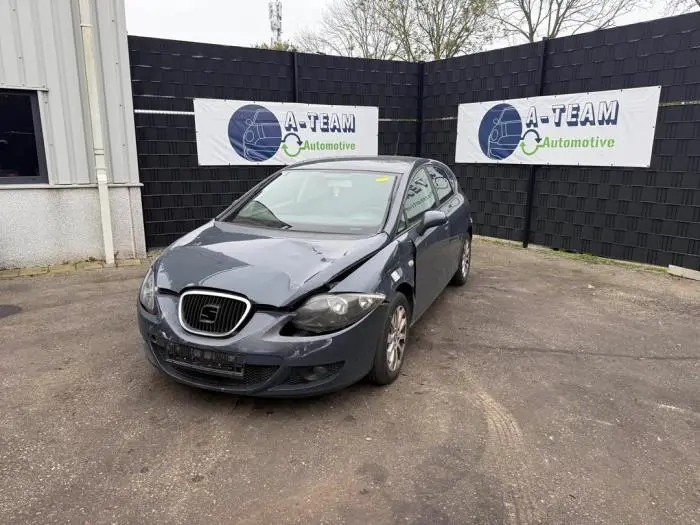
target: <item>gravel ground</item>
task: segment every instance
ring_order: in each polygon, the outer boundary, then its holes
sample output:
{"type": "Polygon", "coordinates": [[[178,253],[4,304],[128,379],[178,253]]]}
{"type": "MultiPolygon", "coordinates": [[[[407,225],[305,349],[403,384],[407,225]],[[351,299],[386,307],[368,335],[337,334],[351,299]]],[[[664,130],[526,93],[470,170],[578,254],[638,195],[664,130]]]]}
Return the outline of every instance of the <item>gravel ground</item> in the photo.
{"type": "Polygon", "coordinates": [[[136,295],[145,266],[0,280],[0,304],[20,306],[21,311],[0,321],[0,523],[70,524],[394,524],[700,524],[700,284],[654,272],[578,261],[550,253],[481,241],[475,244],[473,274],[466,288],[448,289],[413,330],[403,376],[387,389],[362,383],[334,395],[302,401],[260,401],[201,391],[176,384],[154,371],[142,356],[135,320],[136,295]]]}

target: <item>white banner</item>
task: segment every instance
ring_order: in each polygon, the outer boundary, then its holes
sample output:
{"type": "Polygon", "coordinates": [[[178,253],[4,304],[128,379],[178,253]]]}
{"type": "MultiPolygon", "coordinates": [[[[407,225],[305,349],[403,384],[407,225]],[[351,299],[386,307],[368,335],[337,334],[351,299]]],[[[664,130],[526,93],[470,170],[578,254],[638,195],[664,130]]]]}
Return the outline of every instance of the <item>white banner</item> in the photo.
{"type": "Polygon", "coordinates": [[[661,86],[600,92],[581,93],[466,104],[461,104],[458,109],[456,163],[484,163],[648,167],[650,164],[661,86]]]}
{"type": "Polygon", "coordinates": [[[200,165],[285,165],[304,160],[333,156],[366,155],[373,156],[378,154],[378,107],[317,105],[290,103],[238,101],[211,99],[194,99],[195,122],[197,137],[198,161],[200,165]]]}

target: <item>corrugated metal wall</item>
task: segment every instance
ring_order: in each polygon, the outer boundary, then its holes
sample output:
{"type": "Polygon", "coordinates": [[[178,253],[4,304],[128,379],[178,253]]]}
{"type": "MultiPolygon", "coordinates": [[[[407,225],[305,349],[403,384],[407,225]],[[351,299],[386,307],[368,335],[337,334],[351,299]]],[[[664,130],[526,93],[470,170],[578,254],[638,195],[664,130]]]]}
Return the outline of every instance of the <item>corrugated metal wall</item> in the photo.
{"type": "Polygon", "coordinates": [[[80,80],[77,53],[82,51],[75,29],[71,0],[0,0],[0,89],[10,88],[38,90],[50,184],[85,184],[91,182],[88,166],[88,146],[82,109],[80,80]]]}
{"type": "Polygon", "coordinates": [[[100,51],[98,58],[104,84],[104,105],[103,109],[105,126],[104,135],[106,143],[109,173],[114,183],[139,183],[136,149],[133,104],[132,98],[124,0],[95,0],[97,13],[96,22],[99,29],[96,33],[97,41],[100,51]]]}
{"type": "MultiPolygon", "coordinates": [[[[92,167],[92,145],[89,132],[88,103],[83,78],[82,56],[83,52],[77,0],[0,0],[0,89],[22,89],[38,91],[50,185],[74,185],[95,183],[92,167]]],[[[124,0],[93,0],[98,65],[103,74],[104,101],[102,109],[109,173],[115,183],[138,183],[138,179],[124,9],[124,0]]]]}

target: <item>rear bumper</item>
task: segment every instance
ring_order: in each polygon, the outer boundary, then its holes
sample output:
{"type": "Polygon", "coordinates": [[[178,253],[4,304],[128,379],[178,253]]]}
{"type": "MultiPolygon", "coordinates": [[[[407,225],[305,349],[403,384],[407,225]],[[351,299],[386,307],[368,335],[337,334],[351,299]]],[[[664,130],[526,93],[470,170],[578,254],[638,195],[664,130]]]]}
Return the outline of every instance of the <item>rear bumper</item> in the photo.
{"type": "Polygon", "coordinates": [[[289,322],[291,315],[283,312],[256,312],[239,332],[227,338],[211,338],[191,334],[183,329],[177,318],[177,297],[160,295],[158,299],[159,313],[153,316],[138,305],[138,320],[147,358],[157,369],[179,382],[200,388],[242,395],[273,397],[300,397],[336,391],[360,380],[370,371],[383,325],[386,307],[382,306],[353,326],[329,335],[308,337],[284,336],[279,334],[281,328],[289,322]],[[235,370],[214,368],[208,365],[201,366],[201,362],[188,362],[183,366],[182,353],[189,355],[216,355],[218,360],[235,360],[235,370]],[[313,367],[326,367],[327,373],[314,378],[307,376],[313,367]]]}

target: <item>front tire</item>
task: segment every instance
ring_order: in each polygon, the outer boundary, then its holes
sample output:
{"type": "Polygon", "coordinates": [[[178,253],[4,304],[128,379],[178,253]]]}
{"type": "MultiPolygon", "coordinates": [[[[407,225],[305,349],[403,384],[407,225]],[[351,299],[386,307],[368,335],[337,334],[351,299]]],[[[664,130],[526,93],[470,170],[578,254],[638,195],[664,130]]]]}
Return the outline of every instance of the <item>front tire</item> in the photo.
{"type": "Polygon", "coordinates": [[[450,282],[454,286],[462,286],[467,282],[469,275],[471,263],[471,245],[472,241],[471,234],[467,233],[465,236],[465,240],[462,249],[458,268],[450,282]]]}
{"type": "Polygon", "coordinates": [[[400,372],[404,359],[409,327],[411,311],[407,298],[401,293],[397,292],[387,308],[387,314],[381,336],[378,342],[373,367],[368,376],[369,381],[377,385],[387,385],[395,381],[400,372]]]}

